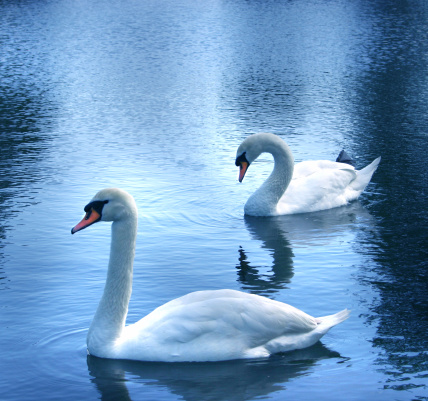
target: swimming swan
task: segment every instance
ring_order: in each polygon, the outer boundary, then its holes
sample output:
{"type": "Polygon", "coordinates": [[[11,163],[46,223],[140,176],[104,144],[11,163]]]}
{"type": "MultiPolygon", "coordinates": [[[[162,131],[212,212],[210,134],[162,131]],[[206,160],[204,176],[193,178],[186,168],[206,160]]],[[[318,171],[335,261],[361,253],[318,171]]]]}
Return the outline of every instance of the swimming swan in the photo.
{"type": "Polygon", "coordinates": [[[213,361],[265,357],[273,353],[308,347],[317,342],[329,329],[347,318],[350,311],[345,310],[329,316],[315,318],[289,305],[260,296],[227,289],[193,292],[164,304],[134,324],[125,326],[132,286],[133,267],[137,230],[137,208],[133,197],[126,192],[115,187],[99,191],[85,208],[85,217],[71,230],[73,234],[99,221],[112,221],[112,238],[107,277],[103,294],[87,335],[87,346],[89,354],[103,358],[169,362],[188,361],[213,361]]]}
{"type": "Polygon", "coordinates": [[[366,167],[361,170],[355,170],[350,159],[346,158],[340,163],[340,154],[336,162],[324,160],[312,161],[305,161],[294,165],[293,156],[287,144],[276,135],[268,133],[252,134],[242,142],[237,151],[235,164],[240,167],[239,182],[242,181],[249,166],[262,152],[272,153],[274,160],[274,168],[271,174],[258,190],[253,193],[245,204],[244,210],[245,214],[255,216],[270,216],[302,213],[323,210],[345,205],[349,202],[358,198],[368,184],[380,161],[380,156],[366,167]]]}

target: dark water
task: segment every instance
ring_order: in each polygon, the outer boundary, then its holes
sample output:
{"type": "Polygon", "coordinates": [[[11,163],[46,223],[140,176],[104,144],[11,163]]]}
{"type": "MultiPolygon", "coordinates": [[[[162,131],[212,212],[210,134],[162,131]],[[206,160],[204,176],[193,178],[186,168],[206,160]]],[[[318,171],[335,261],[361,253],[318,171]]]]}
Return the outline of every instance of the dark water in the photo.
{"type": "Polygon", "coordinates": [[[428,4],[424,1],[168,1],[0,1],[0,351],[0,398],[6,400],[108,399],[127,400],[247,400],[260,398],[278,400],[420,400],[428,398],[427,212],[428,86],[428,4]],[[81,218],[84,206],[101,187],[120,186],[135,195],[140,218],[133,292],[128,319],[130,324],[162,303],[196,289],[230,288],[261,294],[299,307],[312,315],[324,315],[349,307],[353,315],[311,348],[261,360],[203,364],[156,364],[101,360],[86,356],[85,335],[103,288],[109,245],[109,227],[100,224],[71,238],[70,228],[81,218]],[[351,205],[323,212],[266,219],[243,218],[243,203],[272,169],[272,160],[267,156],[253,166],[244,184],[238,184],[234,159],[237,146],[249,133],[272,131],[288,142],[297,161],[309,159],[334,159],[343,147],[362,167],[381,154],[382,163],[362,198],[351,205]]]}

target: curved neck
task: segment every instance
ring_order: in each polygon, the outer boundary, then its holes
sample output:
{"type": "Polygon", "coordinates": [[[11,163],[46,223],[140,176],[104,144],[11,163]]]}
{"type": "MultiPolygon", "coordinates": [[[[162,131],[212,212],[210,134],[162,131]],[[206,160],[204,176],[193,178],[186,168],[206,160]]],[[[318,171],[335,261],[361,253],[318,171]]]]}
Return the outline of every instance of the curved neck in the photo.
{"type": "Polygon", "coordinates": [[[245,206],[245,213],[256,216],[263,216],[276,215],[278,202],[286,190],[292,178],[294,167],[294,158],[287,144],[283,140],[268,143],[263,152],[271,153],[274,159],[274,168],[271,174],[261,186],[248,200],[245,206]]]}
{"type": "Polygon", "coordinates": [[[112,344],[120,335],[125,326],[125,322],[128,310],[128,306],[132,290],[133,263],[135,254],[135,249],[137,230],[137,220],[136,216],[131,216],[126,219],[112,223],[112,233],[110,255],[107,277],[103,294],[89,330],[87,339],[88,349],[94,351],[99,345],[104,347],[108,344],[112,344]]]}

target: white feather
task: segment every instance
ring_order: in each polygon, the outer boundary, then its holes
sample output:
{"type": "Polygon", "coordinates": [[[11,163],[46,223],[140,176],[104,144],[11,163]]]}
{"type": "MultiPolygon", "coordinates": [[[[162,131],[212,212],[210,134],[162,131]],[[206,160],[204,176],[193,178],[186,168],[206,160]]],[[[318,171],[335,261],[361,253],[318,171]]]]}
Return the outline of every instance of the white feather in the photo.
{"type": "MultiPolygon", "coordinates": [[[[289,305],[260,296],[227,289],[212,291],[198,291],[173,300],[161,306],[134,324],[125,327],[125,323],[132,286],[132,276],[137,227],[137,210],[133,198],[125,192],[117,189],[106,189],[98,193],[92,201],[104,201],[101,220],[112,221],[112,241],[109,265],[104,292],[89,330],[87,340],[88,352],[92,355],[105,358],[171,362],[186,361],[215,361],[247,358],[266,357],[273,353],[308,347],[318,341],[329,329],[347,318],[349,313],[346,309],[332,317],[315,318],[289,305]]],[[[82,222],[77,227],[82,230],[82,222]]],[[[72,232],[79,231],[74,228],[72,232]]]]}

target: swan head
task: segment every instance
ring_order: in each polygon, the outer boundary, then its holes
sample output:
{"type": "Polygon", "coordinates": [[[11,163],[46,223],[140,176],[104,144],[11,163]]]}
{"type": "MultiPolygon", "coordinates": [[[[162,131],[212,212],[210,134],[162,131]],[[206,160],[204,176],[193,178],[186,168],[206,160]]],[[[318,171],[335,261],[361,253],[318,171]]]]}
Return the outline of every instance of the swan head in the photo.
{"type": "Polygon", "coordinates": [[[261,153],[267,152],[275,155],[277,148],[286,146],[285,142],[276,135],[269,133],[258,133],[249,136],[242,142],[238,148],[236,155],[235,165],[240,168],[239,175],[239,182],[242,182],[247,171],[252,162],[254,162],[259,157],[261,153]]]}
{"type": "Polygon", "coordinates": [[[99,221],[119,221],[138,214],[137,213],[135,202],[132,196],[127,192],[117,188],[108,188],[99,191],[85,207],[84,209],[85,215],[81,221],[77,225],[72,228],[71,233],[73,234],[99,221]]]}

